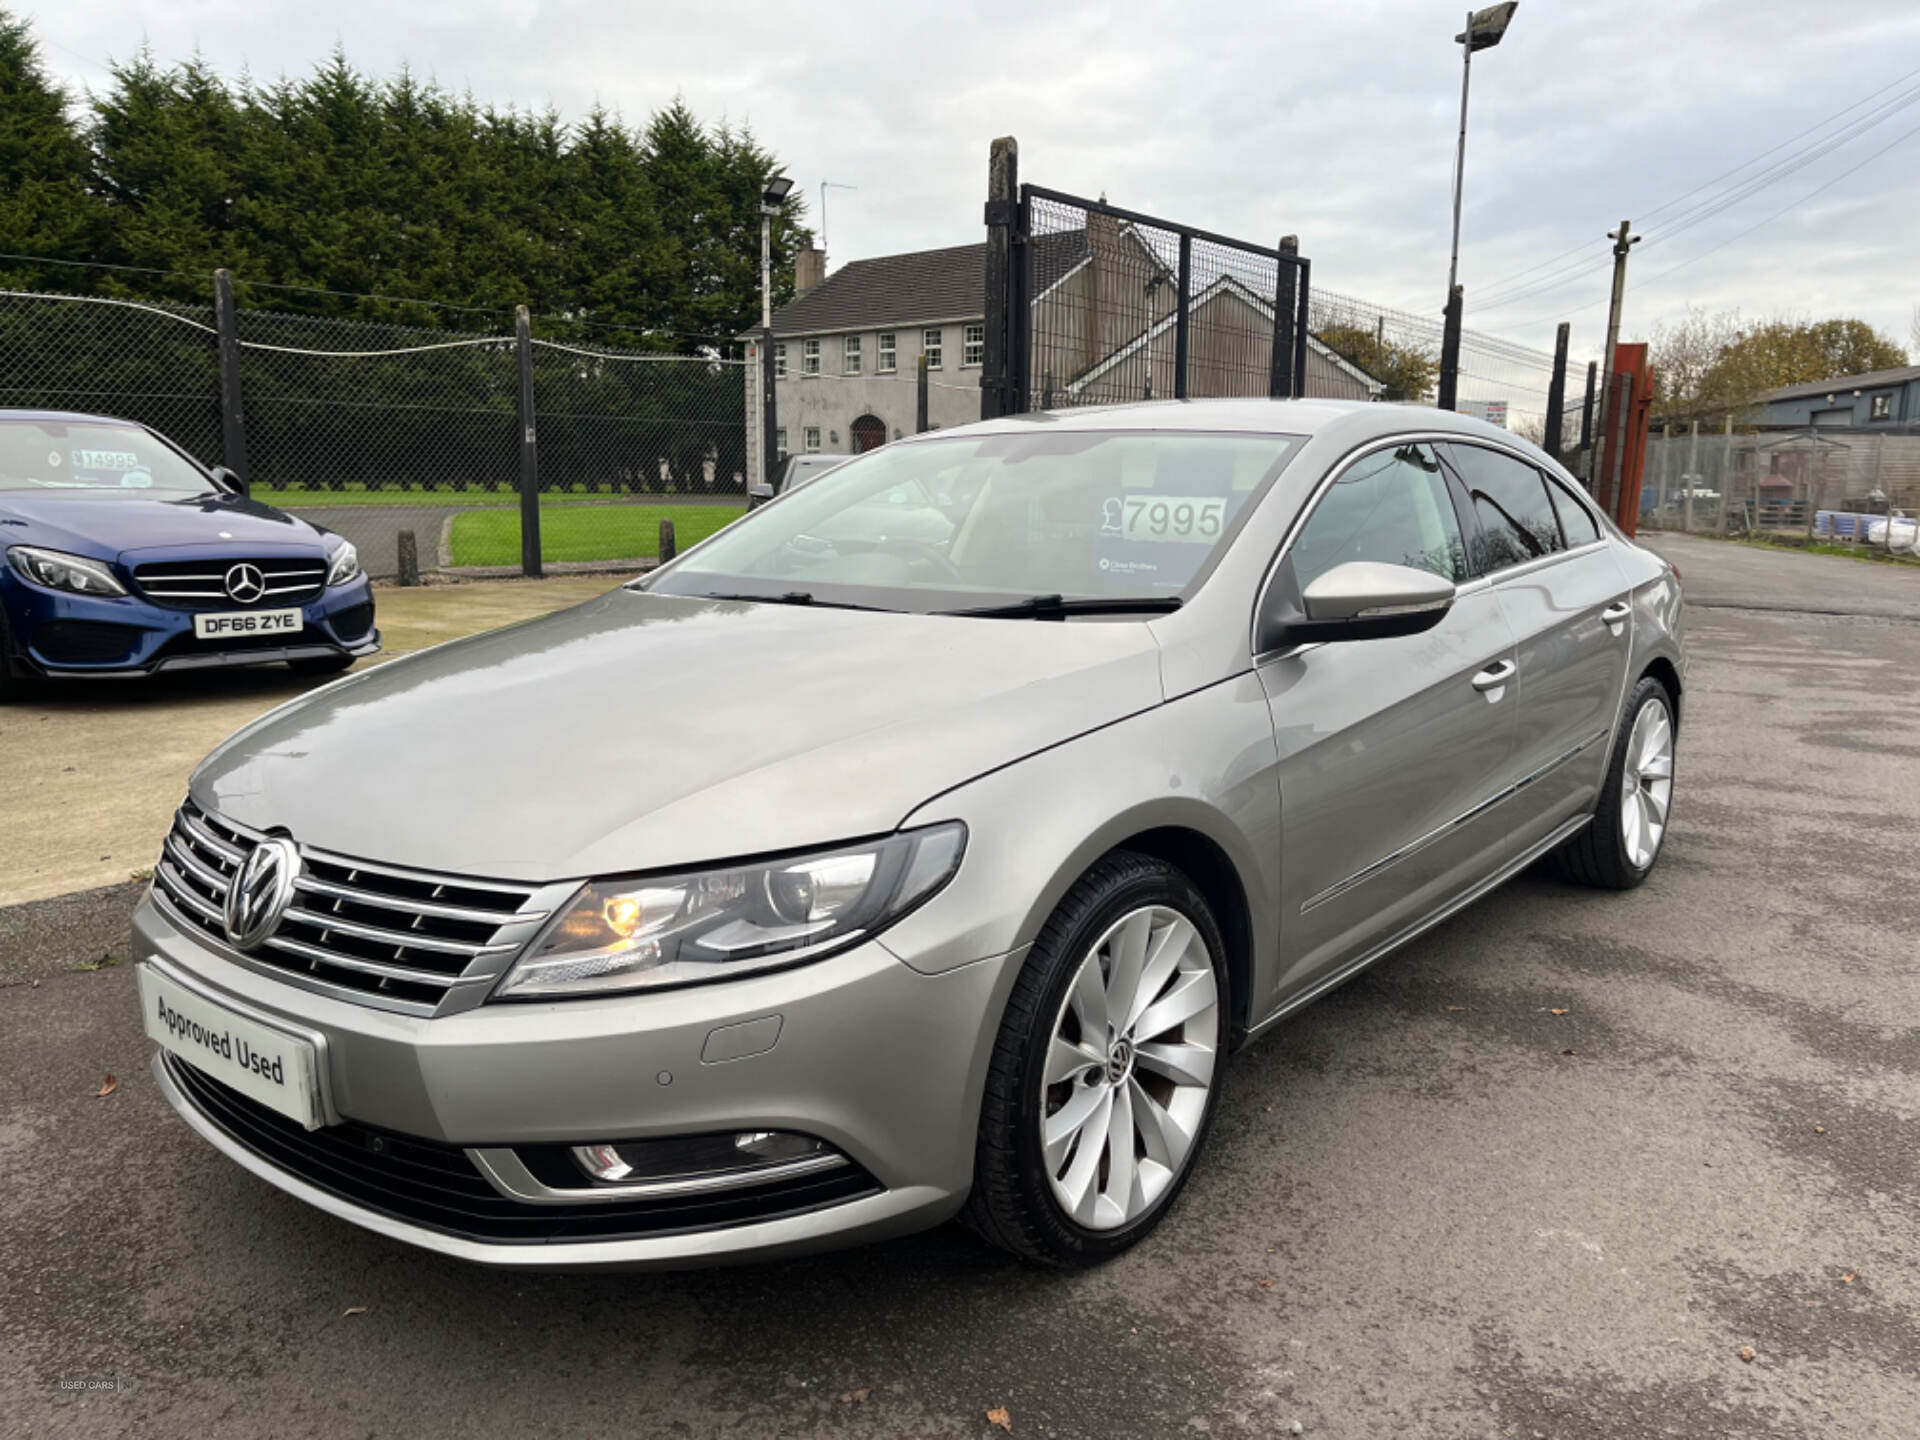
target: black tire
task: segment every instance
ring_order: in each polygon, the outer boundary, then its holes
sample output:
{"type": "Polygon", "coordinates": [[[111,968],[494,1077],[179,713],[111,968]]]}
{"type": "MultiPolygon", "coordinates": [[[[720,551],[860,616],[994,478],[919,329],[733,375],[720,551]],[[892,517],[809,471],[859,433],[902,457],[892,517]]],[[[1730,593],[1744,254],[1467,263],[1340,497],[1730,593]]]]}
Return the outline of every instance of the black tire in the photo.
{"type": "Polygon", "coordinates": [[[290,660],[286,663],[294,673],[304,676],[329,676],[342,672],[354,664],[357,657],[349,654],[342,653],[331,655],[290,660]]]}
{"type": "Polygon", "coordinates": [[[1185,874],[1159,858],[1117,850],[1096,863],[1066,894],[1035,941],[1009,998],[989,1066],[979,1123],[973,1187],[961,1220],[985,1240],[1028,1260],[1066,1269],[1094,1265],[1133,1246],[1161,1221],[1182,1190],[1201,1153],[1217,1107],[1225,1066],[1231,998],[1222,933],[1204,896],[1185,874]],[[1040,1136],[1044,1059],[1070,983],[1089,950],[1119,918],[1144,905],[1165,905],[1192,922],[1207,947],[1218,992],[1214,1069],[1205,1109],[1183,1167],[1153,1205],[1123,1227],[1092,1231],[1071,1220],[1055,1199],[1045,1169],[1040,1136]]]}
{"type": "Polygon", "coordinates": [[[1638,886],[1652,873],[1664,848],[1665,830],[1650,860],[1644,866],[1636,865],[1628,852],[1622,826],[1623,780],[1634,723],[1647,703],[1658,703],[1677,737],[1677,725],[1672,697],[1662,682],[1650,675],[1642,677],[1628,696],[1592,823],[1553,853],[1553,867],[1567,881],[1598,888],[1625,890],[1638,886]]]}

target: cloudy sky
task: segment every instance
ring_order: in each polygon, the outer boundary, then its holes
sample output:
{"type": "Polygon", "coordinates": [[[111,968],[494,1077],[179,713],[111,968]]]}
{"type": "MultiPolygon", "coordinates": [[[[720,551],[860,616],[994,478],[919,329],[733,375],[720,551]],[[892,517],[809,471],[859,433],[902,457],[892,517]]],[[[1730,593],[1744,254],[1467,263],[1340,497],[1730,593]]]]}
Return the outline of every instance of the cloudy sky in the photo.
{"type": "MultiPolygon", "coordinates": [[[[76,88],[103,83],[107,64],[148,44],[163,62],[197,51],[227,73],[300,74],[339,43],[360,69],[384,75],[403,61],[487,102],[547,106],[577,118],[597,99],[637,120],[678,92],[704,117],[748,122],[818,204],[822,179],[858,188],[828,192],[831,262],[979,238],[988,140],[1017,135],[1024,178],[1256,240],[1299,233],[1317,286],[1420,312],[1437,312],[1444,295],[1463,7],[1434,0],[1233,0],[1229,3],[784,3],[618,4],[580,0],[334,0],[325,6],[277,0],[7,0],[33,18],[49,65],[76,88]]],[[[1920,2],[1889,0],[1813,6],[1800,0],[1525,0],[1505,43],[1476,62],[1462,259],[1469,326],[1545,347],[1559,318],[1573,322],[1576,352],[1597,352],[1606,319],[1607,232],[1625,215],[1649,236],[1634,254],[1625,330],[1629,339],[1695,305],[1748,316],[1858,314],[1905,345],[1920,298],[1920,2]]]]}

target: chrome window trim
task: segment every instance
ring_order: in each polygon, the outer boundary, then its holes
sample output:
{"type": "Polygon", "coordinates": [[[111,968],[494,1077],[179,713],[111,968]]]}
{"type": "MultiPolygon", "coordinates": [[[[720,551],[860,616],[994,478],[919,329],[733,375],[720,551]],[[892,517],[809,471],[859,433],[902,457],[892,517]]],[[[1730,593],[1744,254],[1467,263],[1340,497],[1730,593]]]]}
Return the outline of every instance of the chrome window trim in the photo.
{"type": "Polygon", "coordinates": [[[839,1151],[745,1170],[630,1183],[566,1188],[552,1188],[533,1176],[512,1148],[467,1148],[467,1157],[495,1189],[509,1199],[533,1205],[570,1205],[651,1199],[661,1199],[723,1192],[843,1168],[851,1162],[839,1151]]]}
{"type": "Polygon", "coordinates": [[[1299,908],[1302,915],[1348,892],[1476,819],[1574,758],[1611,733],[1603,728],[1526,775],[1509,784],[1491,796],[1397,850],[1377,860],[1304,900],[1299,908]]]}
{"type": "Polygon", "coordinates": [[[1583,556],[1603,548],[1608,542],[1604,537],[1572,549],[1566,549],[1497,569],[1477,578],[1497,586],[1504,584],[1510,579],[1531,574],[1562,562],[1583,556]]]}

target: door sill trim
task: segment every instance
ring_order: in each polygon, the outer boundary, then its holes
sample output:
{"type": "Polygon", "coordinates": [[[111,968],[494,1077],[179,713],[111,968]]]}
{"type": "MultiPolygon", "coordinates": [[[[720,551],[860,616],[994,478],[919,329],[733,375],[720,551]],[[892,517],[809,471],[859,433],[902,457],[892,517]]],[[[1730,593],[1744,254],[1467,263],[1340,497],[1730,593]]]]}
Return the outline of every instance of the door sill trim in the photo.
{"type": "Polygon", "coordinates": [[[1579,815],[1569,820],[1508,865],[1328,977],[1290,999],[1247,1030],[1245,1038],[1248,1043],[1280,1021],[1328,991],[1334,989],[1394,951],[1502,885],[1592,822],[1593,815],[1579,815]]]}

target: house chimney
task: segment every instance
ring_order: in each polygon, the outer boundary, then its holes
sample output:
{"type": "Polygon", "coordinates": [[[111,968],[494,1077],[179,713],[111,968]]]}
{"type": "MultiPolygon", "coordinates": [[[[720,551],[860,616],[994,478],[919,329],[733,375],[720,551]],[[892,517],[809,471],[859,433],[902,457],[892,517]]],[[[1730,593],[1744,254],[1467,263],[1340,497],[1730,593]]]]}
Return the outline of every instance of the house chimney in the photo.
{"type": "Polygon", "coordinates": [[[811,246],[797,251],[795,261],[795,296],[803,295],[823,281],[825,272],[825,251],[811,246]]]}

